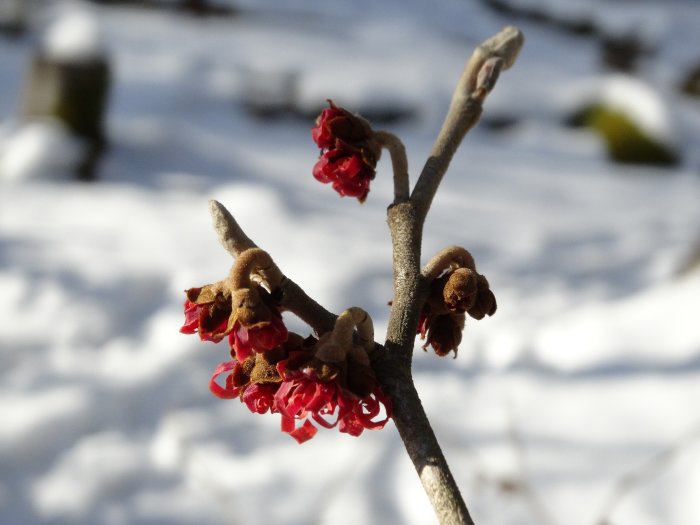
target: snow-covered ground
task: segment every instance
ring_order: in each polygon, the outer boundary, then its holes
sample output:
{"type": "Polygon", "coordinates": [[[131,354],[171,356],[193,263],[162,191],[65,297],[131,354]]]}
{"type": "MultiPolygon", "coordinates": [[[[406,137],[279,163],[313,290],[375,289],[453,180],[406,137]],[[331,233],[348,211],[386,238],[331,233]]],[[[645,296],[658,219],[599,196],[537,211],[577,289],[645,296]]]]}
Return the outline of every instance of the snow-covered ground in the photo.
{"type": "MultiPolygon", "coordinates": [[[[318,152],[309,137],[310,120],[292,116],[263,120],[251,116],[244,103],[281,83],[296,81],[296,106],[305,110],[321,107],[327,97],[356,110],[384,105],[415,110],[412,119],[381,125],[404,138],[414,181],[439,127],[455,82],[473,46],[510,22],[475,2],[448,0],[440,3],[344,2],[241,2],[249,11],[233,19],[194,19],[173,13],[68,2],[37,2],[29,33],[18,39],[0,38],[0,516],[2,525],[65,524],[434,524],[433,514],[393,426],[355,438],[324,430],[303,446],[279,431],[278,417],[253,415],[238,402],[215,399],[206,388],[213,367],[227,358],[225,348],[181,334],[183,289],[223,278],[231,262],[211,229],[207,203],[213,197],[229,207],[251,238],[272,254],[283,271],[332,311],[357,304],[371,312],[381,339],[391,296],[391,256],[384,212],[393,192],[388,162],[383,160],[366,204],[341,198],[310,176],[318,152]],[[99,41],[110,53],[115,75],[108,119],[109,148],[96,184],[46,179],[71,160],[72,143],[56,129],[25,126],[16,118],[27,62],[58,9],[91,10],[102,30],[99,41]]],[[[480,126],[467,137],[443,183],[425,227],[424,260],[449,243],[469,247],[499,300],[495,317],[468,324],[457,360],[416,352],[414,368],[421,397],[477,524],[595,525],[599,524],[694,525],[700,522],[700,270],[678,273],[700,239],[700,103],[678,96],[675,87],[683,70],[700,60],[700,4],[694,1],[631,2],[531,0],[562,13],[586,13],[615,30],[641,29],[656,50],[633,80],[600,69],[593,40],[522,22],[527,43],[515,67],[502,75],[483,116],[506,116],[518,121],[504,132],[480,126]],[[618,167],[606,161],[603,145],[586,131],[562,127],[563,120],[592,94],[612,94],[682,150],[683,162],[677,169],[618,167]]]]}

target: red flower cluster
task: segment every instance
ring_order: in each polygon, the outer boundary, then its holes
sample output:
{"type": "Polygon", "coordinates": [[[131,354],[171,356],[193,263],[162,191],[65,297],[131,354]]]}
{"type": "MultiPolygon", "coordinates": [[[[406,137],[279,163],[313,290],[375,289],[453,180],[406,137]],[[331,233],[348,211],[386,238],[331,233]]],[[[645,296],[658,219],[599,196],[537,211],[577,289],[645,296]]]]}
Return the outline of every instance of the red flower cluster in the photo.
{"type": "Polygon", "coordinates": [[[226,281],[187,290],[184,308],[186,321],[179,331],[186,334],[198,333],[202,340],[218,342],[228,335],[230,348],[241,362],[255,352],[263,352],[275,348],[287,339],[287,331],[278,308],[269,294],[263,287],[257,286],[253,288],[232,292],[226,281]],[[237,300],[238,307],[233,308],[234,296],[237,300]]]}
{"type": "Polygon", "coordinates": [[[368,122],[342,108],[337,107],[329,100],[330,107],[322,111],[316,122],[316,126],[311,131],[312,138],[322,151],[319,159],[313,169],[313,176],[322,183],[331,183],[334,190],[342,196],[356,197],[360,202],[364,202],[368,194],[370,182],[374,179],[376,165],[381,151],[373,139],[373,132],[368,122]]]}
{"type": "Polygon", "coordinates": [[[372,368],[366,363],[359,363],[349,354],[343,362],[328,364],[315,357],[318,341],[314,338],[304,339],[297,334],[289,333],[283,322],[279,308],[268,291],[259,285],[232,291],[228,280],[211,285],[186,290],[187,298],[184,305],[185,321],[180,331],[187,334],[198,333],[202,340],[217,342],[228,336],[232,359],[219,365],[214,371],[210,383],[210,392],[222,399],[238,398],[254,413],[279,413],[282,417],[282,430],[302,443],[312,438],[318,430],[311,421],[326,428],[338,427],[340,431],[357,437],[366,429],[381,429],[391,416],[391,404],[376,381],[372,368]],[[222,385],[216,381],[221,376],[225,377],[222,385]],[[297,421],[304,421],[297,429],[297,421]]]}
{"type": "Polygon", "coordinates": [[[444,356],[453,351],[456,358],[466,318],[465,313],[478,320],[486,316],[492,316],[497,308],[495,296],[490,289],[486,278],[470,268],[458,268],[450,270],[432,282],[430,295],[423,307],[418,326],[418,332],[426,342],[423,348],[431,346],[437,355],[444,356]]]}
{"type": "Polygon", "coordinates": [[[351,383],[359,384],[350,376],[359,372],[365,378],[369,373],[373,379],[372,370],[348,359],[345,363],[329,365],[314,358],[316,340],[312,337],[302,341],[300,336],[291,333],[287,343],[266,354],[259,353],[241,362],[235,359],[220,365],[215,370],[210,383],[210,389],[216,396],[226,399],[239,397],[251,412],[262,414],[268,412],[281,414],[281,429],[302,443],[310,439],[318,432],[313,422],[325,428],[338,427],[340,431],[357,437],[366,429],[381,429],[391,416],[391,402],[375,381],[361,389],[350,388],[351,383]],[[224,387],[217,383],[217,378],[225,374],[224,387]],[[297,421],[304,421],[298,428],[297,421]]]}

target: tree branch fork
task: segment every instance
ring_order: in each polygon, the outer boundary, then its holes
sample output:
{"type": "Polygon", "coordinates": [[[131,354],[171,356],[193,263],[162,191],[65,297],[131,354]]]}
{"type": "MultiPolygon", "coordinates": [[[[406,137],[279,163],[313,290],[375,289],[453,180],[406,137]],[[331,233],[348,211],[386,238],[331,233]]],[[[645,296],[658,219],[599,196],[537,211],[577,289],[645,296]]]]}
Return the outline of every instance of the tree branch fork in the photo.
{"type": "MultiPolygon", "coordinates": [[[[370,354],[377,378],[393,402],[393,420],[441,525],[474,525],[471,517],[424,410],[412,379],[411,364],[421,309],[428,298],[431,283],[452,265],[474,269],[474,261],[466,250],[455,247],[447,248],[432,258],[424,268],[420,267],[423,224],[437,190],[454,154],[468,131],[478,122],[485,98],[495,85],[500,73],[513,65],[525,39],[519,29],[509,26],[479,45],[470,57],[458,82],[442,127],[414,187],[411,192],[405,148],[400,140],[390,132],[378,131],[373,134],[378,145],[390,153],[394,178],[394,199],[387,211],[387,222],[391,234],[393,253],[393,295],[385,344],[374,343],[374,350],[370,354]]],[[[288,277],[281,275],[278,290],[280,307],[293,313],[310,326],[318,336],[331,332],[339,318],[306,294],[303,289],[288,277]]],[[[214,228],[221,244],[234,259],[257,246],[245,233],[233,216],[221,203],[211,200],[210,209],[214,228]]]]}

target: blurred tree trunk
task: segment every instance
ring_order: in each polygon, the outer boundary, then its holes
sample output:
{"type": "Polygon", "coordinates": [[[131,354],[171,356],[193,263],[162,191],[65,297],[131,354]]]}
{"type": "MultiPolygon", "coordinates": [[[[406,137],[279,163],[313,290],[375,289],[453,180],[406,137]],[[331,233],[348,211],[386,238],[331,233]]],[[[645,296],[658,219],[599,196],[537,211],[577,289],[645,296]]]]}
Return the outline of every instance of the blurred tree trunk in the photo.
{"type": "Polygon", "coordinates": [[[34,57],[30,66],[23,102],[22,113],[25,118],[53,118],[59,120],[75,136],[85,141],[87,147],[85,155],[77,169],[77,178],[84,180],[92,180],[96,178],[97,164],[106,145],[104,124],[111,77],[109,64],[106,58],[97,58],[83,62],[69,63],[39,54],[34,57]]]}

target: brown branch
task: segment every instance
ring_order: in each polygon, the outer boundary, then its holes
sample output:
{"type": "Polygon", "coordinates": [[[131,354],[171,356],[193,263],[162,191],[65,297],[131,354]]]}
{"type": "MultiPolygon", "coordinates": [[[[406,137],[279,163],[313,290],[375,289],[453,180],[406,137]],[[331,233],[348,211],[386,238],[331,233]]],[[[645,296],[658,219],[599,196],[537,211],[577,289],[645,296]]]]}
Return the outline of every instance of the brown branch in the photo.
{"type": "Polygon", "coordinates": [[[411,363],[420,310],[428,294],[429,278],[420,272],[422,228],[433,198],[454,154],[467,132],[479,119],[485,97],[494,86],[500,72],[513,64],[523,43],[523,34],[515,27],[507,27],[499,33],[479,46],[469,60],[455,90],[445,121],[416,185],[408,201],[397,202],[388,209],[388,220],[393,248],[394,293],[385,346],[386,352],[376,364],[378,377],[394,401],[394,421],[426,492],[442,525],[473,525],[473,521],[447,464],[436,437],[429,423],[412,380],[411,363]]]}
{"type": "MultiPolygon", "coordinates": [[[[282,308],[292,312],[314,329],[318,336],[333,330],[337,316],[327,310],[307,295],[297,284],[287,277],[283,275],[278,291],[280,295],[279,301],[282,308]]],[[[242,253],[251,248],[257,248],[256,244],[246,235],[233,216],[221,203],[211,199],[210,208],[214,228],[224,249],[235,259],[242,253]]]]}
{"type": "Polygon", "coordinates": [[[467,63],[455,89],[447,115],[428,159],[412,193],[411,197],[420,213],[421,222],[425,218],[433,198],[453,156],[467,132],[478,122],[482,111],[482,103],[489,90],[495,84],[494,73],[489,71],[495,68],[498,72],[509,68],[515,61],[524,41],[523,34],[515,27],[509,26],[477,47],[467,63]],[[489,60],[495,58],[502,59],[498,66],[492,61],[486,64],[489,60]],[[489,70],[479,74],[484,66],[489,70]]]}
{"type": "Polygon", "coordinates": [[[408,168],[408,162],[406,154],[405,147],[399,138],[393,134],[385,131],[376,131],[373,136],[379,145],[389,151],[391,157],[394,181],[394,204],[408,200],[410,190],[408,168]]]}
{"type": "Polygon", "coordinates": [[[464,248],[457,246],[451,246],[444,249],[430,259],[422,271],[422,275],[432,280],[438,277],[441,273],[449,268],[453,265],[457,267],[468,268],[474,271],[476,270],[474,259],[470,252],[464,248]]]}

